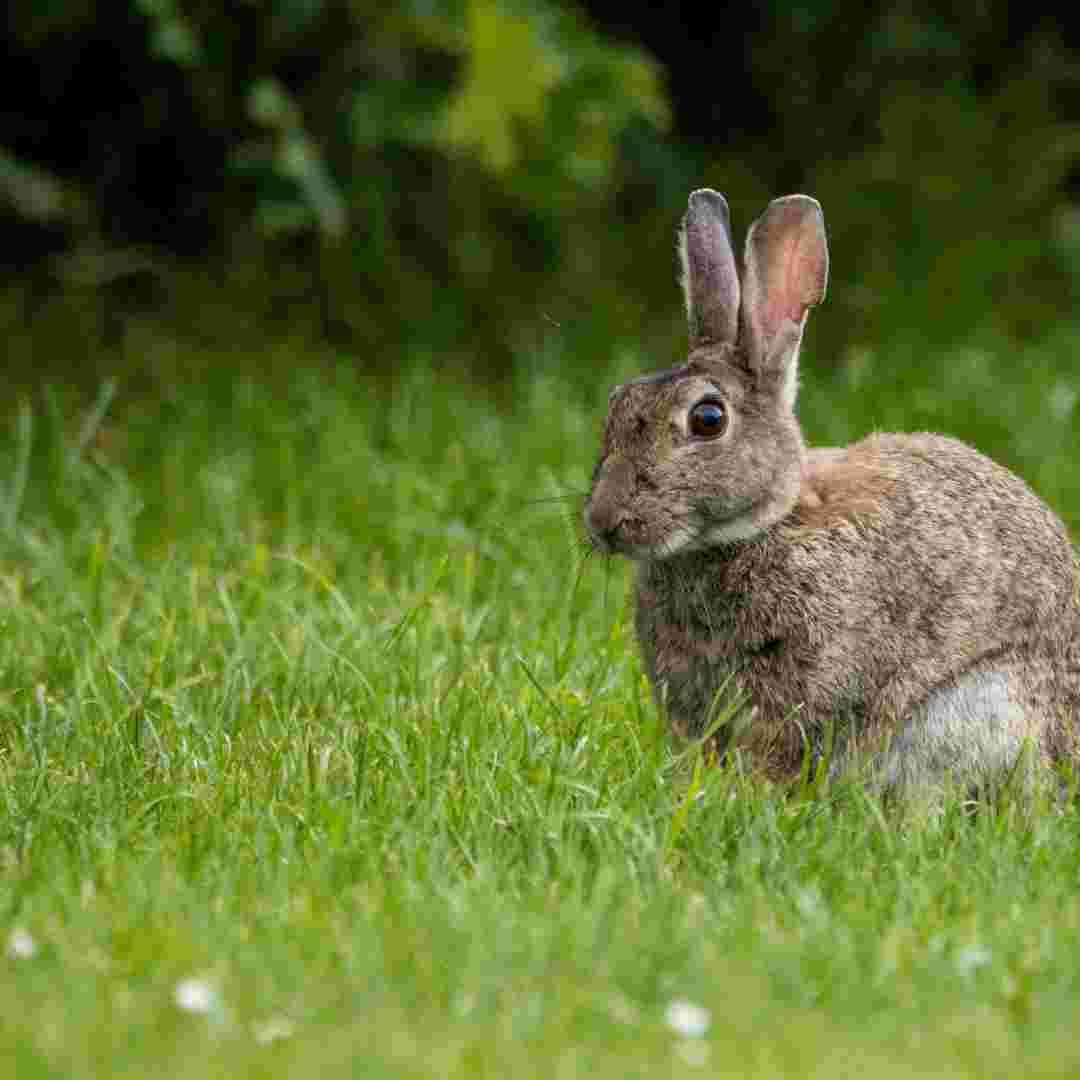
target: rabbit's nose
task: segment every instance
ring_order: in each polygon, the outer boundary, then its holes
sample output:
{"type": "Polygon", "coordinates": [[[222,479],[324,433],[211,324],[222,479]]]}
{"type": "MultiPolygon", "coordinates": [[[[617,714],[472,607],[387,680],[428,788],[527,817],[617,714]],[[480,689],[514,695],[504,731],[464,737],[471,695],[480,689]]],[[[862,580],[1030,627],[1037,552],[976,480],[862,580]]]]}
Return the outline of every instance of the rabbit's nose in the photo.
{"type": "Polygon", "coordinates": [[[621,527],[628,517],[626,501],[632,494],[634,487],[634,470],[630,463],[618,458],[609,458],[601,467],[585,509],[585,525],[593,539],[605,550],[610,551],[616,547],[621,527]]]}

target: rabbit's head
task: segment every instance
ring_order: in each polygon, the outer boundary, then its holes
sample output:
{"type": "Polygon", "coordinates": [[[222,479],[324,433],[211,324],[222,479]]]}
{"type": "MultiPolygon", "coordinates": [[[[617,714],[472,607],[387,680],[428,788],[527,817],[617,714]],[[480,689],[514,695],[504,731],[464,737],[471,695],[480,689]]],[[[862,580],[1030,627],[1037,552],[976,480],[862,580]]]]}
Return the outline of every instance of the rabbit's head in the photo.
{"type": "Polygon", "coordinates": [[[706,189],[692,192],[678,239],[691,341],[688,360],[680,366],[632,380],[612,390],[601,453],[585,510],[585,525],[595,547],[645,561],[751,538],[786,515],[798,499],[805,451],[794,410],[798,353],[808,310],[825,297],[827,253],[821,208],[815,200],[798,194],[774,200],[748,232],[741,282],[731,244],[726,200],[716,192],[706,189]]]}

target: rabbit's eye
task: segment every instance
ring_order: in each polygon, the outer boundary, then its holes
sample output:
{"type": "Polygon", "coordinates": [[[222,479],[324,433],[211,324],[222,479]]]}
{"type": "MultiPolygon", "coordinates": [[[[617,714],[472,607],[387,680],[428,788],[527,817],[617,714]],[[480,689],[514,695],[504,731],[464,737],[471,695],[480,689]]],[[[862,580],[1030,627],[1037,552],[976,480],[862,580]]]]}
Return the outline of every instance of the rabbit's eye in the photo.
{"type": "Polygon", "coordinates": [[[703,438],[713,438],[722,434],[726,429],[728,420],[726,410],[720,402],[709,400],[698,402],[691,410],[689,416],[689,429],[693,435],[703,438]]]}

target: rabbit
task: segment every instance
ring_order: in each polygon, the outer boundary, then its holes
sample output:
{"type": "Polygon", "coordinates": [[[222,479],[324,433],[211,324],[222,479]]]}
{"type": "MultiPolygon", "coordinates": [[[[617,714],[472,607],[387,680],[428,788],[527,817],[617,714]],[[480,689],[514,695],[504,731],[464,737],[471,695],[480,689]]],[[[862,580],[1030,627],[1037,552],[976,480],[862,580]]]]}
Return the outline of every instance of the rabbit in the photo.
{"type": "Polygon", "coordinates": [[[1076,761],[1080,674],[1080,606],[1078,565],[1064,525],[1019,477],[958,440],[938,434],[872,434],[845,448],[807,448],[795,412],[799,350],[808,311],[825,297],[829,260],[822,209],[811,196],[793,195],[773,200],[747,233],[741,276],[732,250],[727,202],[719,193],[705,188],[691,193],[678,242],[689,331],[689,356],[680,366],[634,379],[612,390],[599,458],[584,509],[584,526],[595,550],[629,557],[636,565],[636,636],[655,696],[678,736],[708,739],[715,757],[734,747],[757,774],[784,783],[827,761],[827,776],[862,775],[883,795],[911,801],[994,790],[1020,772],[1026,783],[1067,773],[1054,764],[1076,761]]]}

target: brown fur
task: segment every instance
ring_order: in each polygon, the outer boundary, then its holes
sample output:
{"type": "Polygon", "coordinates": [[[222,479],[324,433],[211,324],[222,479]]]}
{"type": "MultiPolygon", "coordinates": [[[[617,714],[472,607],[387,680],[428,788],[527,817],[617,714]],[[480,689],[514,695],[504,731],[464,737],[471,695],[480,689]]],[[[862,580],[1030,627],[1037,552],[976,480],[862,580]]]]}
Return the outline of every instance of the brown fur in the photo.
{"type": "MultiPolygon", "coordinates": [[[[748,241],[746,274],[756,278],[756,292],[743,292],[739,326],[757,329],[694,351],[684,367],[629,383],[613,392],[601,456],[584,516],[596,546],[629,555],[638,562],[636,629],[648,674],[678,733],[700,737],[725,703],[744,702],[741,722],[717,735],[718,745],[735,744],[770,777],[788,780],[832,739],[833,763],[869,762],[882,786],[912,790],[946,784],[950,773],[969,786],[1011,769],[1026,742],[1039,763],[1076,756],[1074,713],[1080,706],[1080,604],[1076,562],[1062,523],[1018,477],[956,440],[933,434],[874,434],[847,448],[806,450],[793,411],[794,370],[805,307],[824,292],[824,234],[816,204],[793,196],[748,241]],[[687,417],[701,399],[722,403],[728,423],[721,437],[695,438],[687,417]],[[790,314],[785,320],[746,309],[747,303],[790,314]]],[[[735,325],[717,305],[740,291],[730,280],[709,303],[709,325],[735,325]]],[[[706,252],[709,283],[733,258],[706,252]]],[[[695,270],[692,256],[685,269],[692,287],[695,270]]]]}

